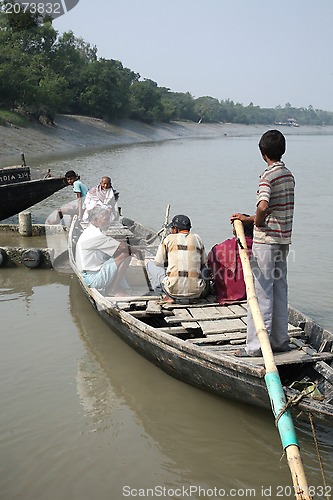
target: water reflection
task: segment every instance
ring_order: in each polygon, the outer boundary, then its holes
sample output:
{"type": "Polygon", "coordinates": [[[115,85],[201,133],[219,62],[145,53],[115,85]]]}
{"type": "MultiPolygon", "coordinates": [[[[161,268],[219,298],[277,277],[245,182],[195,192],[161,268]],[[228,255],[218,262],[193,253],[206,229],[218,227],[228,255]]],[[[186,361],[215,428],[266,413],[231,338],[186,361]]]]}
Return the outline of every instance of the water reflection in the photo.
{"type": "Polygon", "coordinates": [[[2,268],[0,274],[0,301],[6,302],[15,300],[20,301],[24,300],[26,306],[26,310],[28,310],[35,292],[34,288],[37,286],[43,286],[55,283],[66,283],[66,278],[52,271],[42,270],[33,270],[22,267],[17,268],[2,268]],[[38,273],[38,280],[36,280],[36,273],[38,273]]]}

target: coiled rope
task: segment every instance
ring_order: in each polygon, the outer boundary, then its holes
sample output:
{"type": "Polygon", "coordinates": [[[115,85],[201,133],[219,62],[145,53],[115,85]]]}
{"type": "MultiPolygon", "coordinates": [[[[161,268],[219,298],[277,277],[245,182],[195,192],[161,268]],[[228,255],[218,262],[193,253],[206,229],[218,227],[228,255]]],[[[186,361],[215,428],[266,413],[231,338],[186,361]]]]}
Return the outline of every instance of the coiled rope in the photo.
{"type": "Polygon", "coordinates": [[[304,388],[302,392],[300,394],[296,394],[288,399],[287,400],[285,404],[282,408],[278,414],[275,419],[275,425],[278,426],[278,422],[281,417],[289,408],[289,407],[296,406],[303,397],[307,396],[313,392],[314,392],[317,387],[315,383],[310,391],[309,388],[304,388]]]}

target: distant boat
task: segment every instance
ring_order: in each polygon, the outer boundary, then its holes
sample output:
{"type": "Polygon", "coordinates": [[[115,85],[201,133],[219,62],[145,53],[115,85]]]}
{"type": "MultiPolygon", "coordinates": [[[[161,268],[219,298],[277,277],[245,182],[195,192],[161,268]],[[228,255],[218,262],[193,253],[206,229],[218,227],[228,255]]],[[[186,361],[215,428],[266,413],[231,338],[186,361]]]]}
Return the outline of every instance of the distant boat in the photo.
{"type": "Polygon", "coordinates": [[[276,122],[273,124],[283,126],[288,126],[299,127],[299,125],[295,119],[293,118],[288,118],[286,122],[276,122]]]}
{"type": "Polygon", "coordinates": [[[57,191],[63,188],[67,185],[64,177],[53,177],[49,170],[43,178],[37,179],[31,179],[30,169],[23,160],[23,165],[0,168],[0,220],[4,220],[25,210],[50,196],[57,191]]]}

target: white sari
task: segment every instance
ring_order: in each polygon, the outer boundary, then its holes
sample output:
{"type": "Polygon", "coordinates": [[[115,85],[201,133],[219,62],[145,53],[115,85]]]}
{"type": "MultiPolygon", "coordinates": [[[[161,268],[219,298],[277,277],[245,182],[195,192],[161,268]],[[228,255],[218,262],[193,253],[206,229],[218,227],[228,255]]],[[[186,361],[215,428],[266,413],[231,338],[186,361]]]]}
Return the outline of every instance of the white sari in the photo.
{"type": "Polygon", "coordinates": [[[117,219],[118,215],[117,200],[116,202],[115,192],[112,187],[108,189],[103,190],[99,184],[89,190],[85,198],[85,212],[83,218],[86,222],[89,218],[89,212],[96,206],[102,206],[107,208],[111,208],[111,214],[110,221],[113,221],[117,219]]]}

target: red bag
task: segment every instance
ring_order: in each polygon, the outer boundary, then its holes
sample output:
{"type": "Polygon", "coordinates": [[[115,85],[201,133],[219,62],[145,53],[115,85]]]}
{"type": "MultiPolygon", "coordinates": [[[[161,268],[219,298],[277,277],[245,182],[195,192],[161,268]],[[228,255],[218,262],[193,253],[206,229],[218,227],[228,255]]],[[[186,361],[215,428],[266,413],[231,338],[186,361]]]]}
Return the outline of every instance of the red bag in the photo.
{"type": "MultiPolygon", "coordinates": [[[[212,271],[215,285],[215,293],[217,301],[221,304],[231,303],[246,299],[246,289],[243,275],[243,271],[238,249],[237,238],[232,238],[214,246],[208,254],[208,264],[212,271]]],[[[249,257],[251,256],[252,238],[246,237],[247,246],[249,250],[249,257]]]]}

